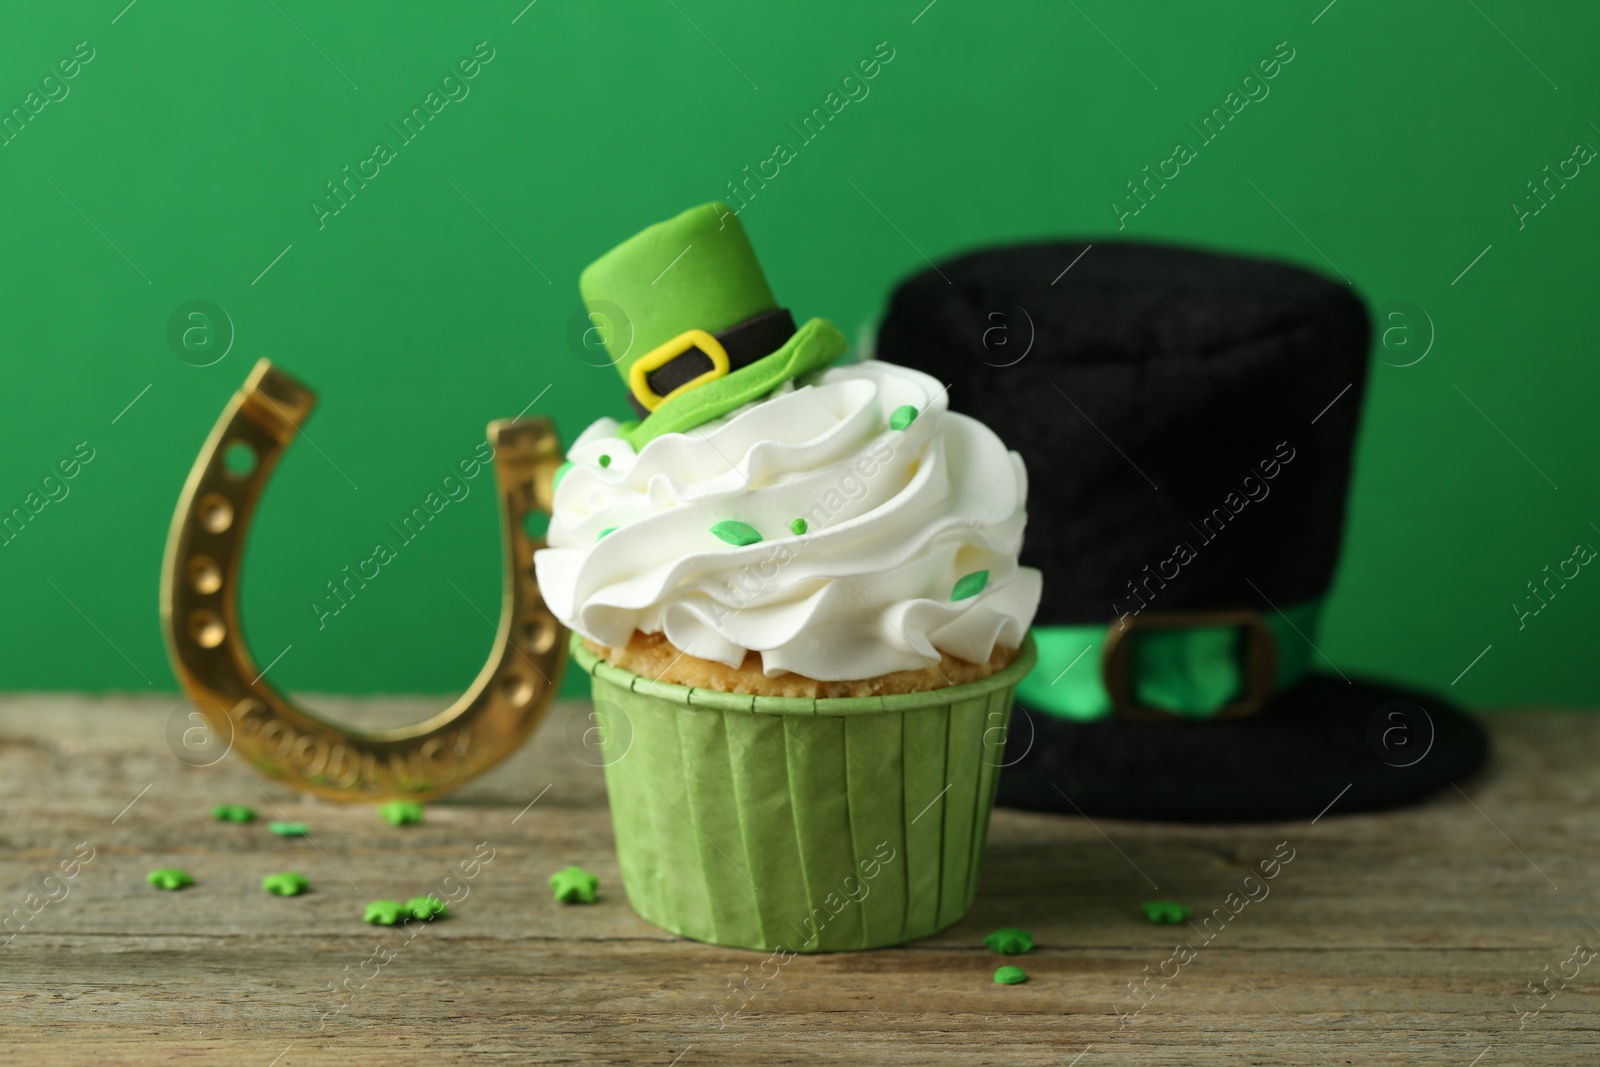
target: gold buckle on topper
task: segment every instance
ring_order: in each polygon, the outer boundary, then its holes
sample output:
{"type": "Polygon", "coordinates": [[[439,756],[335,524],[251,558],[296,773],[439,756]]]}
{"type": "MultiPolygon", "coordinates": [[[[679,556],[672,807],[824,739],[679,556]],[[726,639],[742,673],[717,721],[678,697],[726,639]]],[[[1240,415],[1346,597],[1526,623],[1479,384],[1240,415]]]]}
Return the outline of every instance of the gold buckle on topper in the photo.
{"type": "Polygon", "coordinates": [[[631,392],[647,411],[653,412],[663,404],[684,392],[720,378],[729,373],[730,361],[726,350],[720,341],[706,330],[690,329],[643,355],[629,367],[629,384],[631,392]],[[647,376],[691,349],[700,349],[712,362],[712,368],[664,395],[657,395],[650,385],[647,376]]]}
{"type": "Polygon", "coordinates": [[[1246,629],[1244,676],[1244,693],[1237,699],[1221,708],[1208,719],[1229,719],[1254,715],[1271,695],[1275,683],[1278,657],[1275,636],[1261,613],[1254,609],[1224,611],[1155,613],[1125,616],[1110,628],[1102,650],[1102,678],[1116,713],[1131,720],[1150,721],[1173,719],[1192,721],[1192,717],[1176,715],[1163,709],[1142,706],[1137,703],[1130,669],[1131,635],[1138,630],[1159,630],[1232,627],[1246,629]]]}
{"type": "Polygon", "coordinates": [[[243,556],[250,522],[271,472],[315,406],[314,392],[262,359],[230,401],[204,445],[181,494],[167,544],[161,587],[161,619],[176,675],[196,706],[228,745],[266,775],[286,781],[296,789],[338,800],[429,799],[453,790],[511,754],[540,722],[559,685],[567,646],[565,630],[543,601],[534,579],[533,552],[544,544],[527,533],[524,520],[535,510],[548,513],[562,451],[548,419],[497,420],[488,426],[501,514],[505,573],[501,615],[491,656],[470,688],[447,709],[420,724],[384,730],[344,729],[298,707],[266,681],[243,640],[238,599],[243,556]]]}

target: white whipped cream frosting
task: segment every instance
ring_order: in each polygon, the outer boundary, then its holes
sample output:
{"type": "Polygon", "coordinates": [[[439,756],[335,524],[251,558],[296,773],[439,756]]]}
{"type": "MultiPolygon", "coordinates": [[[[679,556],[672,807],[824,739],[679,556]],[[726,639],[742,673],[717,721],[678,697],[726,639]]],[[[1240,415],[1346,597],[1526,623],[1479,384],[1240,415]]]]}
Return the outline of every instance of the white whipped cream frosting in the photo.
{"type": "Polygon", "coordinates": [[[536,574],[546,603],[565,625],[599,644],[622,647],[636,631],[662,634],[684,653],[737,668],[748,651],[759,652],[768,677],[787,671],[824,681],[856,680],[937,663],[941,652],[983,664],[996,646],[1020,647],[1039,603],[1041,575],[1017,564],[1024,533],[1027,478],[1023,463],[987,426],[948,409],[946,390],[927,374],[879,361],[823,370],[688,432],[661,435],[636,451],[617,436],[618,422],[604,417],[585,430],[568,451],[571,466],[558,484],[546,548],[535,555],[536,574]],[[730,519],[758,530],[763,541],[740,547],[718,538],[711,528],[730,519]],[[952,601],[957,581],[985,569],[989,575],[981,593],[952,601]],[[902,431],[890,428],[893,412],[908,406],[919,414],[902,431]],[[791,532],[797,518],[806,522],[803,535],[791,532]]]}

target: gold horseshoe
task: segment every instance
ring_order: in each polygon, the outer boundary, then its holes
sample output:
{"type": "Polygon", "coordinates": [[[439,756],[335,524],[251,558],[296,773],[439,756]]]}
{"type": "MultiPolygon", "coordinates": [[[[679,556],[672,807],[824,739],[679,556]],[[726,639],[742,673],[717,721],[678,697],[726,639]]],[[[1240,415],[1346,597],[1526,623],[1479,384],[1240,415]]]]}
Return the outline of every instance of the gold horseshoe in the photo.
{"type": "Polygon", "coordinates": [[[566,656],[566,631],[542,601],[533,573],[533,552],[544,545],[525,530],[525,519],[535,509],[548,513],[561,452],[554,430],[546,419],[499,420],[488,425],[502,524],[506,577],[500,619],[492,655],[470,688],[450,707],[418,725],[382,730],[346,730],[295,706],[263,678],[243,639],[238,603],[241,566],[250,521],[271,471],[315,406],[315,393],[263,359],[229,402],[204,445],[181,494],[169,536],[162,577],[161,614],[168,649],[180,682],[214,729],[259,770],[300,790],[337,800],[430,799],[451,791],[505,758],[523,742],[543,716],[558,687],[566,656]],[[243,458],[254,459],[247,472],[235,473],[243,458]]]}

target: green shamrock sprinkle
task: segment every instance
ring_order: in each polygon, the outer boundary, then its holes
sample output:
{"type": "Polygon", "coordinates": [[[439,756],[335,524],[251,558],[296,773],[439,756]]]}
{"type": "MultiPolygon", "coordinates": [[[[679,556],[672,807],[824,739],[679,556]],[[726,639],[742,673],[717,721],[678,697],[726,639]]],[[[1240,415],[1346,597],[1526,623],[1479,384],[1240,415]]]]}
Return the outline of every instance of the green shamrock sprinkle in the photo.
{"type": "Polygon", "coordinates": [[[262,880],[262,887],[266,892],[280,896],[296,896],[306,891],[310,885],[309,880],[303,875],[293,872],[284,872],[265,876],[262,880]]]}
{"type": "Polygon", "coordinates": [[[761,542],[763,539],[760,533],[751,526],[743,522],[735,520],[724,520],[713,525],[710,532],[727,543],[741,547],[761,542]]]}
{"type": "Polygon", "coordinates": [[[147,874],[147,881],[150,885],[166,890],[179,890],[195,884],[194,878],[185,871],[170,868],[153,870],[147,874]]]}
{"type": "Polygon", "coordinates": [[[1151,923],[1160,925],[1169,924],[1175,924],[1186,920],[1192,913],[1192,907],[1170,901],[1145,901],[1142,906],[1147,918],[1151,923]]]}
{"type": "Polygon", "coordinates": [[[808,525],[805,519],[801,518],[797,518],[791,522],[790,527],[791,532],[795,535],[804,535],[808,529],[808,525]]]}
{"type": "Polygon", "coordinates": [[[394,925],[410,915],[408,910],[397,901],[389,900],[375,900],[366,905],[363,918],[366,923],[378,925],[394,925]]]}
{"type": "Polygon", "coordinates": [[[268,827],[271,833],[280,836],[288,836],[292,837],[305,836],[309,833],[309,826],[303,823],[289,822],[271,822],[268,827]]]}
{"type": "Polygon", "coordinates": [[[993,978],[994,982],[1005,985],[1011,985],[1023,983],[1027,980],[1027,974],[1021,967],[1013,966],[1003,966],[995,971],[993,978]]]}
{"type": "Polygon", "coordinates": [[[955,583],[950,597],[951,601],[960,601],[974,596],[983,591],[987,584],[989,576],[989,571],[985,569],[965,575],[955,583]]]}
{"type": "Polygon", "coordinates": [[[602,454],[598,460],[599,466],[603,468],[607,468],[611,465],[612,457],[607,454],[602,454]]]}
{"type": "Polygon", "coordinates": [[[890,421],[891,428],[897,431],[905,430],[917,417],[918,411],[913,405],[904,405],[899,407],[891,414],[890,421]]]}
{"type": "Polygon", "coordinates": [[[560,482],[574,465],[573,461],[564,461],[557,469],[552,480],[552,490],[559,486],[560,482]]]}
{"type": "Polygon", "coordinates": [[[252,808],[236,805],[225,804],[213,806],[212,815],[216,820],[242,824],[252,822],[256,817],[256,813],[252,808]]]}
{"type": "Polygon", "coordinates": [[[616,530],[616,526],[603,529],[599,532],[596,538],[597,542],[616,530]]]}
{"type": "Polygon", "coordinates": [[[420,824],[423,820],[423,804],[411,801],[390,801],[379,806],[378,813],[385,822],[397,826],[420,824]]]}
{"type": "Polygon", "coordinates": [[[1014,928],[1001,928],[985,938],[983,943],[992,951],[1006,955],[1024,954],[1034,947],[1033,937],[1029,932],[1014,928]]]}
{"type": "Polygon", "coordinates": [[[574,864],[566,868],[551,875],[549,881],[553,891],[554,899],[568,903],[594,903],[597,890],[599,879],[574,864]]]}
{"type": "Polygon", "coordinates": [[[430,921],[436,918],[441,918],[447,916],[447,907],[441,899],[432,895],[410,898],[403,907],[413,917],[419,920],[430,921]]]}

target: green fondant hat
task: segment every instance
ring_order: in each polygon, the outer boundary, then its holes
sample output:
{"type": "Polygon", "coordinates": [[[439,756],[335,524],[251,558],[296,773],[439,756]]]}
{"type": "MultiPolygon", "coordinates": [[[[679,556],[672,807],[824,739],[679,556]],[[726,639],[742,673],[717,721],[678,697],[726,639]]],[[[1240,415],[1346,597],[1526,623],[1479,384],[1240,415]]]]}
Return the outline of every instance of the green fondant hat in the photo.
{"type": "Polygon", "coordinates": [[[838,329],[823,319],[812,319],[796,330],[791,313],[776,302],[738,218],[727,205],[713,201],[643,230],[590,265],[580,276],[580,291],[591,316],[611,321],[604,337],[607,350],[629,390],[628,400],[642,420],[624,429],[623,435],[635,448],[664,433],[686,431],[761,397],[789,379],[824,366],[844,353],[847,343],[838,329]]]}

